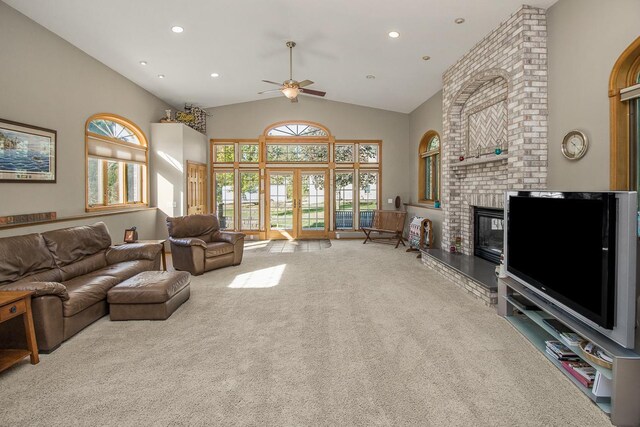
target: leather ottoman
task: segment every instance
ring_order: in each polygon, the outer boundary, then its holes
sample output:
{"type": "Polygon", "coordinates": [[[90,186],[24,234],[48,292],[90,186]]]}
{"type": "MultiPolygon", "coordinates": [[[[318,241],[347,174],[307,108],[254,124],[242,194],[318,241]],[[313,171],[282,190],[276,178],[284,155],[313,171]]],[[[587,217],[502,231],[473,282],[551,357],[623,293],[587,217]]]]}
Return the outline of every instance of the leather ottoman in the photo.
{"type": "Polygon", "coordinates": [[[110,305],[110,320],[165,320],[183,303],[190,298],[190,273],[184,272],[145,271],[125,281],[110,289],[107,296],[107,300],[110,305]]]}

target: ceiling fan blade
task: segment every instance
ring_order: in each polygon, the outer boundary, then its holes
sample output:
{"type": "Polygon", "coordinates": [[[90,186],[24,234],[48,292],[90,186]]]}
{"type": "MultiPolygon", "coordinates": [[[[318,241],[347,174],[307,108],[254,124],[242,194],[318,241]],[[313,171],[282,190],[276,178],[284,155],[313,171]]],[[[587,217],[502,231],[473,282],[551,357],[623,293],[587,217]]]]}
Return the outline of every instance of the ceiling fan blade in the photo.
{"type": "Polygon", "coordinates": [[[298,99],[296,96],[295,98],[291,98],[290,101],[293,103],[298,103],[298,99]]]}
{"type": "Polygon", "coordinates": [[[282,83],[278,83],[271,81],[266,80],[262,80],[262,82],[263,82],[276,85],[281,86],[282,86],[282,83]]]}
{"type": "Polygon", "coordinates": [[[300,88],[300,92],[307,95],[311,95],[323,97],[327,94],[325,93],[327,92],[315,90],[304,88],[300,88]]]}
{"type": "Polygon", "coordinates": [[[281,89],[271,89],[273,90],[269,90],[258,92],[258,94],[263,94],[270,93],[281,92],[281,89]]]}
{"type": "Polygon", "coordinates": [[[308,86],[314,83],[313,81],[309,80],[304,80],[300,82],[299,81],[298,86],[301,88],[307,86],[308,86]]]}

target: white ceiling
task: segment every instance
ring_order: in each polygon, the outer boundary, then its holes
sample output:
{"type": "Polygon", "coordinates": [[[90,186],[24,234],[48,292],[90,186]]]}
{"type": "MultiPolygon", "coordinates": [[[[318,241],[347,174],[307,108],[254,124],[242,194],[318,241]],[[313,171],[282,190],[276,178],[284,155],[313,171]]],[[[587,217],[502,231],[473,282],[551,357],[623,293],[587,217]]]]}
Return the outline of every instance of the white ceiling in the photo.
{"type": "MultiPolygon", "coordinates": [[[[284,41],[293,40],[299,44],[294,50],[294,80],[315,80],[311,89],[325,90],[327,99],[406,113],[410,112],[440,89],[442,73],[477,42],[520,7],[521,0],[189,0],[3,0],[8,4],[126,77],[172,105],[179,106],[187,102],[204,107],[211,107],[263,99],[257,92],[277,87],[260,82],[264,79],[280,82],[288,78],[288,51],[284,41]],[[185,27],[183,34],[175,34],[169,29],[176,24],[185,27]],[[392,39],[386,34],[394,29],[400,33],[400,38],[392,39]],[[456,17],[464,17],[467,21],[460,26],[453,23],[456,17]],[[212,72],[220,73],[220,78],[210,78],[212,72]],[[140,60],[149,61],[146,67],[139,65],[140,60]],[[432,56],[430,61],[422,61],[424,55],[432,56]],[[365,79],[368,74],[376,75],[376,79],[365,79]],[[158,79],[157,74],[164,74],[166,79],[158,79]]],[[[557,0],[531,0],[529,5],[546,8],[557,0]]]]}

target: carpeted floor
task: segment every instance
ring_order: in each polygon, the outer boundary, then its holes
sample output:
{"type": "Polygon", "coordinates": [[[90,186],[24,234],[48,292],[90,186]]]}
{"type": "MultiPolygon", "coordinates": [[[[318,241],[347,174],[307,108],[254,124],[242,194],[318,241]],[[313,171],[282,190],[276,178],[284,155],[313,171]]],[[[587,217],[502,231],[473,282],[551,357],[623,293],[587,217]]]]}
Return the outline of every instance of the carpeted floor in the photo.
{"type": "Polygon", "coordinates": [[[448,426],[610,426],[609,419],[518,333],[494,311],[419,263],[413,254],[381,244],[362,245],[360,241],[332,241],[332,247],[320,251],[273,254],[248,249],[243,264],[192,278],[192,297],[166,322],[109,322],[108,317],[101,319],[33,366],[25,362],[0,375],[0,425],[12,426],[59,425],[124,426],[155,425],[351,426],[400,425],[448,426]]]}

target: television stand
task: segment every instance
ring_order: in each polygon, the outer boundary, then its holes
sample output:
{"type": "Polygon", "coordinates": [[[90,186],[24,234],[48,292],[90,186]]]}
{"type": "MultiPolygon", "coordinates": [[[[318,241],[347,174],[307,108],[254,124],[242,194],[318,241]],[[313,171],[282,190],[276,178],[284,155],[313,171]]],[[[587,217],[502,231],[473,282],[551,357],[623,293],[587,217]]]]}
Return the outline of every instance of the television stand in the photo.
{"type": "MultiPolygon", "coordinates": [[[[498,314],[506,319],[573,383],[603,411],[609,415],[613,424],[619,426],[640,426],[640,405],[637,400],[640,395],[640,355],[632,350],[621,346],[592,328],[568,314],[558,307],[545,300],[514,279],[508,277],[498,279],[498,314]],[[545,340],[558,340],[563,342],[556,331],[542,320],[551,318],[556,319],[584,338],[592,342],[607,352],[613,359],[613,369],[607,369],[586,359],[582,359],[611,381],[612,391],[611,398],[596,397],[590,388],[585,387],[571,376],[558,361],[547,355],[545,340]],[[539,310],[528,309],[511,295],[519,293],[536,306],[539,310]]],[[[583,355],[581,349],[576,346],[567,346],[579,356],[583,355]]]]}

